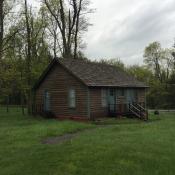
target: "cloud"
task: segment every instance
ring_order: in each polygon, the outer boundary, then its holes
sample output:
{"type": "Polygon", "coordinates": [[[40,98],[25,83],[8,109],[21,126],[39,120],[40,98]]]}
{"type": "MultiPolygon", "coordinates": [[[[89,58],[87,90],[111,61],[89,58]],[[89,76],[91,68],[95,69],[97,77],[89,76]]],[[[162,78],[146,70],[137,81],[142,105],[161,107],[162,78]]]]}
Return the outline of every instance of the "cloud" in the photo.
{"type": "MultiPolygon", "coordinates": [[[[119,57],[127,64],[143,64],[143,56],[144,48],[151,42],[156,41],[160,41],[163,47],[169,47],[173,44],[173,40],[175,36],[175,9],[174,11],[175,4],[175,0],[109,0],[105,1],[99,0],[91,0],[92,4],[92,8],[96,8],[96,12],[90,16],[90,21],[93,25],[85,36],[85,40],[87,44],[87,48],[85,52],[88,57],[92,59],[109,58],[114,58],[119,57]]],[[[38,2],[41,0],[28,0],[34,6],[39,6],[38,2]]]]}
{"type": "Polygon", "coordinates": [[[175,28],[175,13],[174,9],[175,5],[175,0],[163,0],[165,1],[157,0],[141,0],[143,1],[135,0],[132,1],[128,0],[109,0],[103,2],[99,0],[95,0],[94,7],[95,5],[97,9],[97,13],[93,14],[94,19],[92,19],[94,26],[90,28],[89,32],[86,37],[86,41],[88,45],[86,52],[87,56],[91,58],[110,58],[119,57],[127,64],[140,64],[144,61],[142,57],[145,46],[154,41],[159,41],[166,47],[171,46],[173,41],[175,28]]]}

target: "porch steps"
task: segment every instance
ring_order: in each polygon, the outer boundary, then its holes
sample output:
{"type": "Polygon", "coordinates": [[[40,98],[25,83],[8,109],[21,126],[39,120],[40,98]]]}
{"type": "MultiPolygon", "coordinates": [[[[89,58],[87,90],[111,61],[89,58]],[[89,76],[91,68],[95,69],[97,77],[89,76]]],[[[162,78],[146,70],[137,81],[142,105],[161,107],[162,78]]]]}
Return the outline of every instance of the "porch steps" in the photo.
{"type": "Polygon", "coordinates": [[[148,110],[147,110],[140,105],[136,103],[132,103],[134,104],[129,104],[129,111],[138,118],[142,120],[143,120],[147,121],[148,119],[148,110]]]}

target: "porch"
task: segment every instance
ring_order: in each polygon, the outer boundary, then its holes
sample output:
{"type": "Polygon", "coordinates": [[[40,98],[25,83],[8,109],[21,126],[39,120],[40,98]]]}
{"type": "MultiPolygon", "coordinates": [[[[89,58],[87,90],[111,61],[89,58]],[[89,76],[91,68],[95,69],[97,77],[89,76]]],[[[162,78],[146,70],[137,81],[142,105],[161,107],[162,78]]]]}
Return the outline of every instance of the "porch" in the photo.
{"type": "Polygon", "coordinates": [[[146,107],[145,92],[144,94],[140,94],[139,91],[139,89],[134,89],[130,88],[126,89],[117,89],[111,88],[107,90],[106,91],[108,110],[108,115],[109,117],[128,116],[133,116],[137,117],[141,119],[147,120],[148,116],[148,111],[147,113],[146,107]]]}
{"type": "Polygon", "coordinates": [[[145,104],[143,103],[130,103],[126,104],[109,104],[108,107],[108,116],[111,117],[118,117],[125,116],[132,117],[136,117],[140,119],[147,120],[148,118],[148,111],[145,107],[145,104]]]}

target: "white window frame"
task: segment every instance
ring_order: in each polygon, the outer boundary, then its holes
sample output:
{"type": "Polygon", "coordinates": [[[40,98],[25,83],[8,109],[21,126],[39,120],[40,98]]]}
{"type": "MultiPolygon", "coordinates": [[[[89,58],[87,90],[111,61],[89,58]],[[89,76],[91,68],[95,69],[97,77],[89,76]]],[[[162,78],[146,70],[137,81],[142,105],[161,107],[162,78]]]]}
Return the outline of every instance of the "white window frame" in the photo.
{"type": "Polygon", "coordinates": [[[69,107],[70,108],[76,108],[76,93],[74,88],[70,88],[68,94],[68,101],[69,105],[68,103],[69,107]]]}
{"type": "Polygon", "coordinates": [[[101,89],[101,101],[102,107],[107,107],[108,105],[108,101],[107,96],[108,98],[108,93],[107,89],[101,89]]]}

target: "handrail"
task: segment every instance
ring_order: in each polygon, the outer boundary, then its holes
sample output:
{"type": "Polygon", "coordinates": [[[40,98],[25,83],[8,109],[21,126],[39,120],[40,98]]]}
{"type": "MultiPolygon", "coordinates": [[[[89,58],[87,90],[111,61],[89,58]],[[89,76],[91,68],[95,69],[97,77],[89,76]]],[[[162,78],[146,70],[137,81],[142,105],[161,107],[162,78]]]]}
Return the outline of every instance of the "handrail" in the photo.
{"type": "Polygon", "coordinates": [[[139,104],[136,105],[140,107],[138,108],[140,108],[144,111],[146,112],[147,111],[144,107],[139,104]]]}
{"type": "Polygon", "coordinates": [[[139,112],[141,111],[132,104],[129,105],[131,106],[137,110],[139,112]]]}
{"type": "Polygon", "coordinates": [[[136,105],[141,106],[139,107],[143,110],[145,119],[148,120],[148,110],[144,108],[144,107],[139,104],[136,105]]]}
{"type": "Polygon", "coordinates": [[[137,117],[141,118],[141,116],[136,112],[131,109],[129,110],[137,116],[137,117]]]}
{"type": "Polygon", "coordinates": [[[129,110],[138,117],[141,118],[148,120],[147,119],[148,115],[148,111],[145,109],[140,105],[136,103],[135,105],[133,104],[129,104],[129,110]],[[139,109],[135,106],[137,106],[141,109],[139,109]]]}

